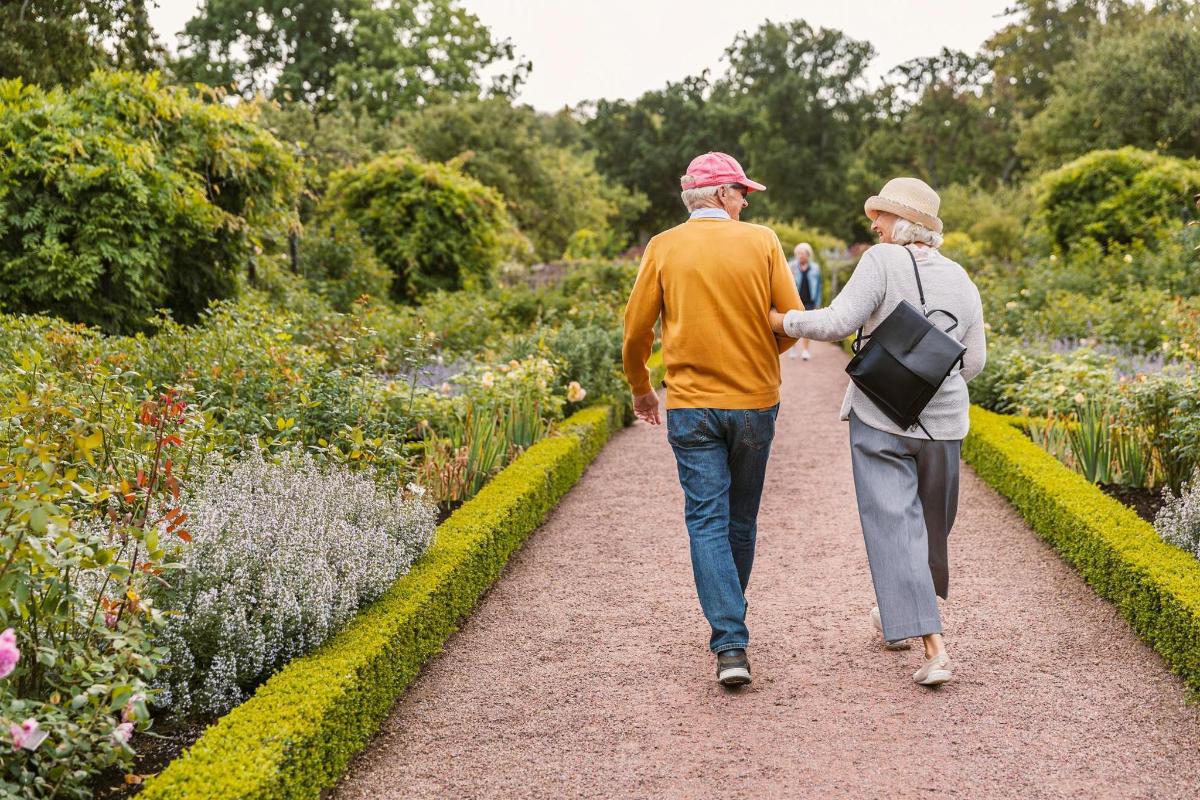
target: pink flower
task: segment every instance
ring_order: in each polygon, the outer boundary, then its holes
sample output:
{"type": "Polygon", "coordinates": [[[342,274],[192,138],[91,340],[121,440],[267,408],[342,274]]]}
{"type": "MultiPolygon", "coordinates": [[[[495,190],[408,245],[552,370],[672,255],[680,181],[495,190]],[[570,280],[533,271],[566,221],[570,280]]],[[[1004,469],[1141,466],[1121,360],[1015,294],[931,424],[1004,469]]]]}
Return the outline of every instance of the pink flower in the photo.
{"type": "Polygon", "coordinates": [[[20,725],[10,725],[10,732],[13,750],[24,749],[31,751],[35,750],[47,736],[46,732],[39,729],[38,722],[32,718],[28,718],[20,725]]]}
{"type": "Polygon", "coordinates": [[[112,734],[113,740],[120,744],[126,744],[130,739],[135,725],[131,722],[124,722],[116,726],[112,734]]]}
{"type": "Polygon", "coordinates": [[[111,611],[105,612],[104,621],[107,628],[115,629],[117,624],[117,615],[111,611]]]}
{"type": "Polygon", "coordinates": [[[127,723],[132,723],[135,719],[137,713],[135,704],[144,702],[145,697],[141,694],[133,694],[127,704],[122,710],[122,722],[127,723]]]}
{"type": "Polygon", "coordinates": [[[16,639],[14,630],[10,628],[0,633],[0,678],[7,677],[14,669],[20,658],[20,652],[16,645],[16,639]]]}

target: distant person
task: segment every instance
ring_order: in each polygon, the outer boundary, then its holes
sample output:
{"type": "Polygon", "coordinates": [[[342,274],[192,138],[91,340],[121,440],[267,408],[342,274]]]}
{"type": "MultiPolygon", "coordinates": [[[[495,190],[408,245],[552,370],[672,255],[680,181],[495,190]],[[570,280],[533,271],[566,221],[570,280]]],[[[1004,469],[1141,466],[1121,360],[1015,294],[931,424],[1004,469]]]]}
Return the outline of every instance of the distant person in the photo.
{"type": "MultiPolygon", "coordinates": [[[[822,295],[822,284],[819,264],[815,261],[813,249],[810,244],[803,242],[796,245],[793,258],[789,262],[789,267],[793,276],[804,310],[813,310],[821,307],[822,295]]],[[[811,359],[809,349],[810,341],[806,338],[800,341],[801,358],[806,361],[811,359]]],[[[796,359],[796,348],[788,350],[788,358],[796,359]]]]}
{"type": "MultiPolygon", "coordinates": [[[[923,429],[901,429],[851,382],[842,405],[842,420],[849,420],[852,468],[860,516],[877,603],[870,617],[889,649],[905,649],[909,638],[922,637],[926,662],[912,676],[919,685],[940,685],[952,679],[952,665],[943,641],[937,597],[948,597],[948,537],[957,513],[961,443],[969,429],[969,397],[967,383],[981,372],[987,355],[980,293],[963,268],[937,250],[943,242],[939,195],[924,182],[914,178],[896,178],[865,202],[865,210],[880,241],[864,253],[849,281],[827,309],[771,314],[773,329],[780,334],[832,342],[848,337],[861,327],[867,336],[905,299],[920,307],[916,272],[920,275],[928,308],[950,313],[958,323],[947,332],[966,347],[961,369],[954,368],[919,417],[923,429]]],[[[930,319],[947,328],[950,322],[940,313],[930,319]]]]}
{"type": "Polygon", "coordinates": [[[709,648],[716,654],[717,680],[727,687],[751,682],[745,593],[754,561],[758,510],[778,412],[781,378],[779,356],[795,342],[772,334],[769,319],[770,308],[795,309],[802,307],[778,238],[770,228],[738,221],[748,194],[766,187],[749,179],[737,161],[727,154],[712,152],[693,159],[681,181],[681,197],[689,212],[689,220],[649,240],[625,314],[623,361],[637,417],[655,426],[661,423],[659,403],[646,366],[654,341],[654,325],[662,318],[662,349],[667,388],[667,438],[674,452],[683,491],[693,573],[700,604],[711,629],[709,648]]]}

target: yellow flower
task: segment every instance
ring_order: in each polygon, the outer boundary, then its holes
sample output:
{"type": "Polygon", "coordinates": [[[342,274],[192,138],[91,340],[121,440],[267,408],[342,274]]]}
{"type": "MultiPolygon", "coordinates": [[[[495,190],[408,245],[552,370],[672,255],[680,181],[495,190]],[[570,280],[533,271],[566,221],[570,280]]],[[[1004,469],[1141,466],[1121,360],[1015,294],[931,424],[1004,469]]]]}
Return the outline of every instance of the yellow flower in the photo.
{"type": "Polygon", "coordinates": [[[1124,262],[1128,264],[1132,263],[1133,259],[1132,255],[1127,253],[1124,257],[1124,262]]]}
{"type": "Polygon", "coordinates": [[[482,387],[486,389],[493,388],[495,379],[493,373],[489,371],[490,372],[485,372],[480,381],[482,387]]]}
{"type": "Polygon", "coordinates": [[[444,382],[440,388],[441,394],[448,396],[452,393],[452,387],[448,382],[444,382]]]}
{"type": "Polygon", "coordinates": [[[1085,396],[1081,393],[1077,393],[1073,398],[1076,403],[1081,405],[1086,402],[1085,396]]]}
{"type": "Polygon", "coordinates": [[[1057,257],[1055,254],[1051,254],[1049,258],[1050,262],[1052,262],[1052,263],[1057,261],[1057,257]]]}
{"type": "Polygon", "coordinates": [[[1065,393],[1067,389],[1064,385],[1060,384],[1055,387],[1055,396],[1060,396],[1065,393]]]}
{"type": "Polygon", "coordinates": [[[1030,290],[1027,288],[1022,288],[1020,291],[1020,295],[1024,297],[1028,297],[1030,294],[1030,290]]]}
{"type": "Polygon", "coordinates": [[[1005,308],[1011,310],[1017,308],[1019,304],[1015,301],[1007,301],[1005,308]]]}
{"type": "Polygon", "coordinates": [[[578,381],[571,381],[568,386],[567,395],[568,402],[580,402],[585,398],[587,393],[578,381]]]}

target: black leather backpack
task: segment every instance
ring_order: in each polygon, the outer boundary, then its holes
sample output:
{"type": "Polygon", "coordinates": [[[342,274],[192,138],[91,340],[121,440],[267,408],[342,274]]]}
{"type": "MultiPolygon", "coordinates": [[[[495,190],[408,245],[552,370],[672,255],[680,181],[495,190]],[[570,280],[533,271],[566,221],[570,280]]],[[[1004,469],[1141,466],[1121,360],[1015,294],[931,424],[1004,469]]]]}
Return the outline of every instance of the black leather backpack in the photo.
{"type": "Polygon", "coordinates": [[[920,422],[919,416],[956,365],[961,365],[967,348],[949,334],[958,324],[958,319],[947,311],[936,309],[928,312],[918,267],[912,252],[906,246],[905,251],[912,262],[920,297],[921,310],[904,299],[868,336],[859,328],[853,347],[854,357],[845,369],[857,387],[893,422],[906,430],[919,426],[929,438],[934,439],[920,422]],[[928,319],[937,312],[952,319],[952,324],[943,331],[928,319]]]}

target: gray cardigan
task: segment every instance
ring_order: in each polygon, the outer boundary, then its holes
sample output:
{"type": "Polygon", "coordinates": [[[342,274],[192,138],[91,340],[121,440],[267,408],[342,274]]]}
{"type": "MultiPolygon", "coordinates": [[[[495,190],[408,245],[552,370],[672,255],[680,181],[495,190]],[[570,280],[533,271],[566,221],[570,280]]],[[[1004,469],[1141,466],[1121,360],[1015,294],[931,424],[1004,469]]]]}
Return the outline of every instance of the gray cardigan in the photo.
{"type": "MultiPolygon", "coordinates": [[[[961,266],[933,249],[913,244],[909,248],[915,256],[929,309],[945,310],[956,316],[960,325],[949,333],[966,346],[963,368],[952,371],[921,415],[921,422],[936,440],[956,440],[964,438],[969,430],[969,398],[967,383],[982,371],[986,356],[986,344],[979,291],[961,266]]],[[[911,261],[902,246],[879,243],[865,252],[847,284],[827,308],[807,312],[789,311],[785,316],[784,327],[788,337],[835,341],[852,336],[861,325],[867,335],[904,299],[920,308],[919,295],[911,261]]],[[[900,429],[851,383],[848,388],[842,407],[842,419],[848,419],[851,411],[864,423],[874,428],[905,437],[926,438],[919,428],[911,430],[900,429]]],[[[942,327],[951,323],[945,316],[936,314],[930,320],[942,327]]]]}

